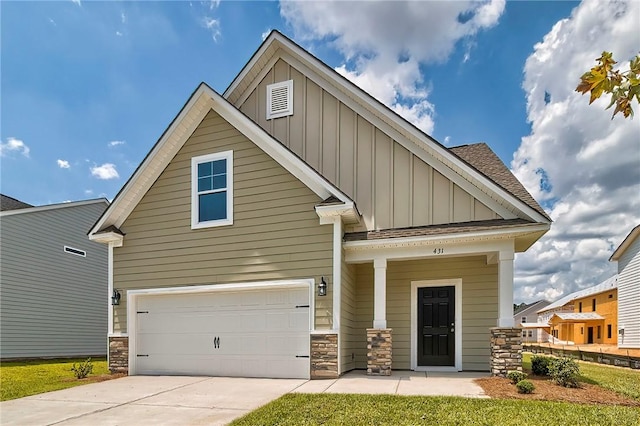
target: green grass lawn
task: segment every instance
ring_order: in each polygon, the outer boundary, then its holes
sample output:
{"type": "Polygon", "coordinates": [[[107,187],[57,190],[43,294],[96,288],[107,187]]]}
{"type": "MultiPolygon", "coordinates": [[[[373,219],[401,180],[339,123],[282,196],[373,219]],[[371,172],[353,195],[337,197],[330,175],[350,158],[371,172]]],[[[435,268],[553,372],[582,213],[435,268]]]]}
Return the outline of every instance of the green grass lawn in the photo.
{"type": "MultiPolygon", "coordinates": [[[[627,368],[615,367],[587,362],[579,361],[580,371],[580,381],[587,383],[594,384],[640,401],[640,371],[627,368]]],[[[523,356],[523,369],[531,371],[531,354],[526,353],[523,356]]]]}
{"type": "Polygon", "coordinates": [[[88,383],[97,376],[109,374],[105,357],[92,359],[93,367],[93,373],[86,379],[80,380],[76,379],[71,369],[74,362],[79,363],[86,359],[66,359],[5,362],[0,363],[0,400],[3,401],[76,386],[88,383]]]}
{"type": "Polygon", "coordinates": [[[537,401],[487,399],[472,399],[457,397],[427,397],[384,395],[300,394],[288,394],[233,422],[232,426],[253,425],[421,425],[521,425],[640,425],[640,410],[631,407],[601,406],[537,401]]]}

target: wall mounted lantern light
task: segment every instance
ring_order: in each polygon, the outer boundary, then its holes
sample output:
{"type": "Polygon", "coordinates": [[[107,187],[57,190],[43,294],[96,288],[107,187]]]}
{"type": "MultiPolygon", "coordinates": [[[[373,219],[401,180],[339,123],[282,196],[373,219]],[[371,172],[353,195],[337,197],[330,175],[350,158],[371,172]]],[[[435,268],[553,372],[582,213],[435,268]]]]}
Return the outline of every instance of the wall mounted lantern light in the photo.
{"type": "Polygon", "coordinates": [[[111,304],[114,305],[119,305],[121,297],[121,296],[120,292],[116,289],[114,289],[111,298],[111,304]]]}
{"type": "Polygon", "coordinates": [[[326,296],[327,292],[327,284],[324,278],[325,277],[321,277],[321,280],[319,284],[318,285],[318,296],[326,296]]]}

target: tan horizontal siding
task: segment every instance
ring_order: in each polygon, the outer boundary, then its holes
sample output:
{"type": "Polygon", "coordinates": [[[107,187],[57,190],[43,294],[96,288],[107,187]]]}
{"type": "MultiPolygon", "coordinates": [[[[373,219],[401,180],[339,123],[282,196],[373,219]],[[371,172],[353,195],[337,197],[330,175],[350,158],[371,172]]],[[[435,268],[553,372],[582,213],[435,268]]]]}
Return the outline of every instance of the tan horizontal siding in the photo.
{"type": "MultiPolygon", "coordinates": [[[[276,162],[211,110],[200,125],[166,168],[121,227],[126,236],[123,247],[114,249],[114,287],[123,290],[124,296],[114,314],[114,332],[126,332],[126,290],[131,289],[203,285],[303,278],[332,277],[332,226],[320,226],[314,207],[321,199],[276,162]],[[234,225],[191,230],[191,157],[233,149],[234,225]]],[[[331,296],[316,299],[316,328],[327,328],[331,327],[331,296]]]]}
{"type": "MultiPolygon", "coordinates": [[[[462,331],[463,335],[462,348],[462,369],[467,370],[489,370],[489,329],[495,326],[497,318],[497,265],[486,265],[486,258],[482,256],[389,262],[387,270],[387,315],[388,327],[393,329],[393,369],[410,369],[411,296],[410,291],[412,281],[451,279],[462,278],[462,331]]],[[[373,264],[357,264],[356,290],[358,297],[358,306],[356,310],[355,328],[358,333],[363,334],[366,328],[371,328],[373,319],[373,264]]],[[[366,345],[357,348],[357,368],[366,368],[366,345]]]]}

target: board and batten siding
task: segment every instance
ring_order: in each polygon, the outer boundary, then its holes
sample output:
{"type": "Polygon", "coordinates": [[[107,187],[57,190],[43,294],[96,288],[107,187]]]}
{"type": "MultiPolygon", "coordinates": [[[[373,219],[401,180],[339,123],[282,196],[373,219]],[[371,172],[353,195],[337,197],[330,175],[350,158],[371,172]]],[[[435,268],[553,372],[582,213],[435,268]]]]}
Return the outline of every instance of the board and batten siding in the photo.
{"type": "Polygon", "coordinates": [[[280,58],[239,107],[241,111],[299,156],[331,182],[356,201],[367,229],[384,229],[500,218],[497,214],[409,151],[319,86],[284,60],[280,58]],[[266,119],[266,85],[293,79],[293,95],[294,115],[270,120],[266,119]]]}
{"type": "Polygon", "coordinates": [[[108,298],[107,275],[107,247],[88,240],[87,232],[107,207],[107,202],[103,200],[97,202],[4,215],[0,219],[0,247],[2,267],[0,278],[0,354],[2,358],[27,358],[102,355],[106,354],[107,310],[108,298]],[[64,252],[64,245],[86,252],[86,257],[64,252]]]}
{"type": "MultiPolygon", "coordinates": [[[[322,200],[296,178],[216,113],[211,110],[120,227],[125,234],[123,247],[114,249],[114,287],[123,291],[123,298],[114,313],[114,332],[127,332],[126,305],[126,289],[137,289],[311,278],[318,282],[322,276],[332,277],[332,225],[321,225],[313,207],[322,200]],[[233,150],[233,193],[234,210],[233,225],[191,230],[191,157],[233,150]]],[[[330,290],[326,297],[315,297],[316,312],[315,323],[317,329],[327,329],[332,327],[332,295],[330,290]]]]}
{"type": "MultiPolygon", "coordinates": [[[[498,265],[486,265],[486,256],[467,257],[445,258],[404,261],[389,261],[387,265],[387,327],[393,329],[393,369],[410,369],[411,334],[411,282],[427,280],[462,279],[462,369],[466,370],[489,371],[490,349],[489,345],[490,335],[489,328],[495,327],[498,314],[498,265]]],[[[356,364],[357,368],[366,368],[367,359],[366,328],[371,328],[373,321],[374,284],[374,269],[371,263],[357,265],[356,289],[358,297],[355,326],[357,339],[356,364]]]]}
{"type": "Polygon", "coordinates": [[[640,348],[640,237],[636,237],[634,241],[624,252],[618,260],[618,327],[624,326],[624,336],[619,336],[618,341],[618,346],[622,348],[640,348]]]}

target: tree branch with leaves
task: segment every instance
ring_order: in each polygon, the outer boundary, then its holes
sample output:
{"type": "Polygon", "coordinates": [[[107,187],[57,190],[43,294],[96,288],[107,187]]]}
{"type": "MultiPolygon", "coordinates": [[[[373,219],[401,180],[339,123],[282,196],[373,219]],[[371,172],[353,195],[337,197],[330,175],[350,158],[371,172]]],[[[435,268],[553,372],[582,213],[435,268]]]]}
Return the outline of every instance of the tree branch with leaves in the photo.
{"type": "Polygon", "coordinates": [[[630,60],[630,69],[626,71],[614,70],[613,67],[617,62],[613,59],[612,53],[604,51],[600,58],[596,59],[597,64],[589,71],[583,74],[580,83],[574,91],[584,94],[590,91],[590,105],[604,93],[611,94],[611,99],[609,104],[606,109],[610,108],[615,104],[616,106],[612,116],[612,120],[619,111],[627,118],[633,116],[633,111],[632,104],[635,98],[636,103],[640,104],[640,53],[630,60]]]}

